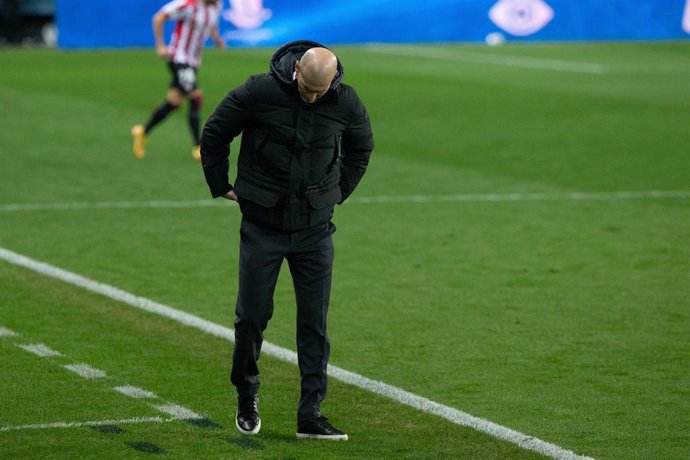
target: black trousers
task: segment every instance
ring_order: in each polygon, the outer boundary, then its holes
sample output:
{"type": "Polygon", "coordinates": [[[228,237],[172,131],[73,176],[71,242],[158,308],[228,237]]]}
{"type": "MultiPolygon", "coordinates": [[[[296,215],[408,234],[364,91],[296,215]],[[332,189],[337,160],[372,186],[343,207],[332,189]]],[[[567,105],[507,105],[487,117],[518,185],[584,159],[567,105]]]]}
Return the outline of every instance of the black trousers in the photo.
{"type": "Polygon", "coordinates": [[[327,334],[327,314],[329,305],[334,251],[332,237],[336,227],[331,223],[295,232],[282,232],[257,225],[243,218],[240,231],[239,290],[236,306],[235,335],[231,381],[236,388],[239,396],[256,396],[260,385],[258,363],[264,332],[273,313],[274,305],[273,299],[275,287],[283,259],[287,260],[293,281],[297,306],[297,343],[298,361],[301,379],[301,395],[297,410],[297,423],[320,415],[319,407],[327,393],[327,366],[330,350],[330,346],[327,334]]]}

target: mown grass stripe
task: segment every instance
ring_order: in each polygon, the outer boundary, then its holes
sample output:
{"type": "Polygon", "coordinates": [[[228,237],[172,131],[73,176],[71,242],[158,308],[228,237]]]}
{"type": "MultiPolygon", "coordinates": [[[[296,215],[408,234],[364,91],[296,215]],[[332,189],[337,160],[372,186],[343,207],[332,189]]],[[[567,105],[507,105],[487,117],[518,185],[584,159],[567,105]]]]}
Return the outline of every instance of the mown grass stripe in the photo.
{"type": "Polygon", "coordinates": [[[540,58],[500,54],[493,54],[460,50],[443,49],[429,46],[388,46],[372,45],[365,48],[367,52],[400,56],[416,57],[441,60],[457,61],[481,64],[500,65],[521,68],[593,74],[604,74],[609,72],[609,68],[604,65],[592,63],[561,60],[557,59],[540,58]]]}
{"type": "MultiPolygon", "coordinates": [[[[573,452],[553,444],[441,404],[385,383],[371,379],[329,364],[328,373],[333,378],[388,398],[423,412],[439,416],[453,423],[471,428],[494,437],[559,460],[588,459],[573,452]]],[[[165,317],[215,336],[234,342],[234,332],[230,329],[186,312],[181,311],[146,298],[137,296],[118,288],[98,282],[0,247],[0,258],[12,264],[26,268],[48,277],[54,278],[140,309],[165,317]]],[[[263,349],[264,353],[281,360],[297,364],[297,353],[264,341],[263,349]]],[[[158,410],[164,410],[159,405],[158,410]]]]}

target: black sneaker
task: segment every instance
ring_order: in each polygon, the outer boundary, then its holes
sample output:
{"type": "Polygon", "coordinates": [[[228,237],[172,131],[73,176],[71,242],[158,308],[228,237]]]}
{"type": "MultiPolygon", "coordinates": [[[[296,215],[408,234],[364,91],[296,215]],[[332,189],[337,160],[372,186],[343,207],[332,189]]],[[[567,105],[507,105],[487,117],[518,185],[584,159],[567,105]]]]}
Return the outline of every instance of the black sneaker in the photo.
{"type": "Polygon", "coordinates": [[[253,435],[259,433],[261,426],[261,420],[258,412],[257,397],[238,397],[238,408],[235,420],[237,429],[244,435],[253,435]]]}
{"type": "Polygon", "coordinates": [[[314,419],[299,423],[297,432],[296,434],[297,438],[306,439],[342,440],[348,440],[348,435],[333,427],[324,416],[320,416],[314,419]]]}

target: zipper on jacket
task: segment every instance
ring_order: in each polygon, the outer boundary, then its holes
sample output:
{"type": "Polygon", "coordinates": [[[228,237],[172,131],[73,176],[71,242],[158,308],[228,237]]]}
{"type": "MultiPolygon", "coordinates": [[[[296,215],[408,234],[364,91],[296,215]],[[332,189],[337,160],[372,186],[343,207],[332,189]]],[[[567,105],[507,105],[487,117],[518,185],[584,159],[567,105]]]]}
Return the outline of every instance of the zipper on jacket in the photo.
{"type": "Polygon", "coordinates": [[[342,140],[341,137],[341,133],[337,133],[335,136],[335,147],[333,157],[328,169],[329,173],[337,162],[340,157],[341,153],[341,144],[342,140]]]}

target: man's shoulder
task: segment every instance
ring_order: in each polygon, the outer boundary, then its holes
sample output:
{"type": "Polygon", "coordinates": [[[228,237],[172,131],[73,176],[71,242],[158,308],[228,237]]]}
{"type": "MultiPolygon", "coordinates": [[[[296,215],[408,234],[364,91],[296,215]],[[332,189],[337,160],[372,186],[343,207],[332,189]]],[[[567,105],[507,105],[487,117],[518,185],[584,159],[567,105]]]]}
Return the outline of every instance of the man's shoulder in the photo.
{"type": "Polygon", "coordinates": [[[353,95],[356,96],[356,92],[354,88],[354,87],[342,82],[338,84],[337,91],[340,94],[351,96],[353,95]]]}
{"type": "Polygon", "coordinates": [[[337,90],[338,100],[341,105],[359,106],[362,102],[354,87],[342,82],[338,85],[337,90]]]}
{"type": "Polygon", "coordinates": [[[281,85],[273,75],[267,72],[268,73],[253,74],[255,75],[250,76],[245,84],[249,91],[256,96],[271,94],[280,89],[281,85]]]}
{"type": "Polygon", "coordinates": [[[254,84],[276,84],[277,82],[275,78],[269,72],[260,73],[254,74],[249,77],[248,82],[252,82],[254,84]]]}

